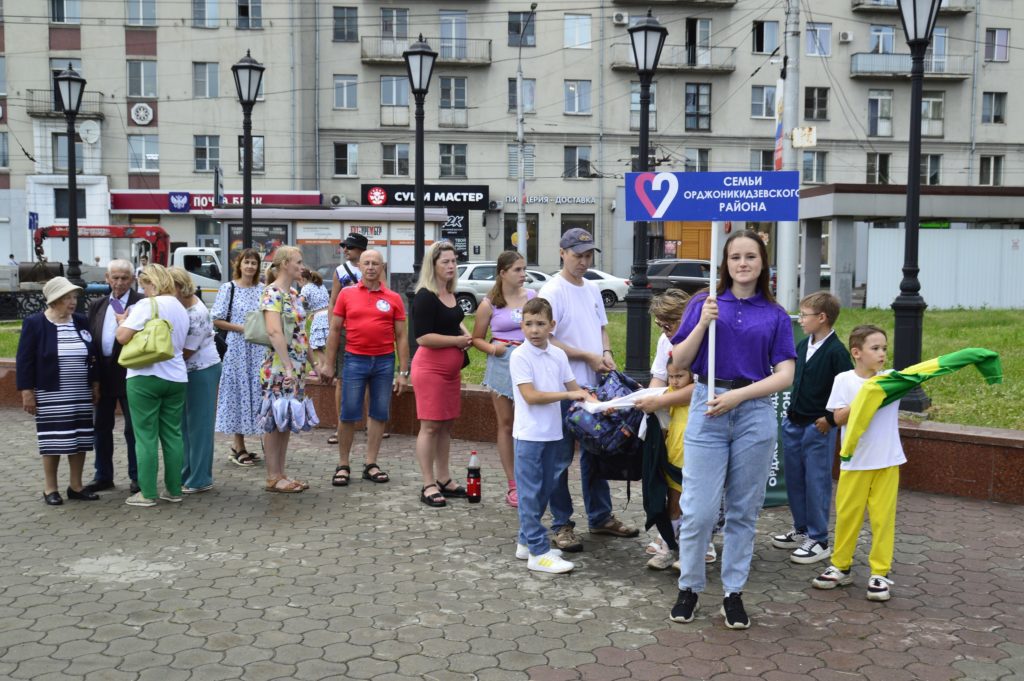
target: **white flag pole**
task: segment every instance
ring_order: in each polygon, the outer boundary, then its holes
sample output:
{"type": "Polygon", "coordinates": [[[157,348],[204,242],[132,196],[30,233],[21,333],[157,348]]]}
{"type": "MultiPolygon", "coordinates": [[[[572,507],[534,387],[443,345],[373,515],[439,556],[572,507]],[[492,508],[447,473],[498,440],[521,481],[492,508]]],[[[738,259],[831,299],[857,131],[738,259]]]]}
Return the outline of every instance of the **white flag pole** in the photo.
{"type": "MultiPolygon", "coordinates": [[[[711,233],[710,258],[711,264],[709,282],[709,298],[716,300],[717,296],[719,247],[719,237],[724,228],[724,221],[711,221],[711,233]]],[[[708,353],[707,357],[708,371],[708,400],[713,399],[715,395],[714,389],[716,373],[716,321],[712,320],[708,330],[708,353]]]]}

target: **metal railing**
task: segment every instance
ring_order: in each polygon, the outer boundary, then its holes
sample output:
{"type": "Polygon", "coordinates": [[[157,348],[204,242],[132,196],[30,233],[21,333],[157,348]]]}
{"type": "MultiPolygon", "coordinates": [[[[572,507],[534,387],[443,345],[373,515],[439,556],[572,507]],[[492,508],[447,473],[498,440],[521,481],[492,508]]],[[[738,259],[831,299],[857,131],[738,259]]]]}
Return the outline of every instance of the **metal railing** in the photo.
{"type": "MultiPolygon", "coordinates": [[[[26,112],[31,116],[50,116],[63,118],[64,114],[58,98],[53,90],[29,89],[26,92],[26,112]]],[[[82,96],[82,100],[79,109],[78,118],[102,117],[102,95],[98,92],[85,91],[82,96]]]]}
{"type": "MultiPolygon", "coordinates": [[[[492,60],[490,39],[448,38],[427,37],[426,41],[438,54],[438,64],[489,65],[492,60]]],[[[393,38],[378,36],[365,36],[360,39],[361,47],[361,59],[365,62],[403,62],[402,54],[416,38],[393,38]]]]}
{"type": "MultiPolygon", "coordinates": [[[[890,10],[894,11],[898,10],[897,0],[851,0],[851,5],[853,10],[890,10]]],[[[940,13],[963,13],[973,11],[976,7],[976,0],[942,0],[939,9],[940,13]]]]}
{"type": "MultiPolygon", "coordinates": [[[[856,53],[851,56],[851,76],[910,76],[912,62],[910,54],[890,53],[886,54],[870,53],[856,53]]],[[[972,59],[970,55],[926,55],[924,63],[926,76],[968,77],[971,73],[972,59]]]]}
{"type": "MultiPolygon", "coordinates": [[[[704,47],[696,45],[674,45],[666,44],[663,48],[657,70],[692,71],[735,71],[735,47],[704,47]]],[[[632,46],[628,43],[617,43],[611,45],[611,65],[613,69],[636,69],[632,46]]]]}

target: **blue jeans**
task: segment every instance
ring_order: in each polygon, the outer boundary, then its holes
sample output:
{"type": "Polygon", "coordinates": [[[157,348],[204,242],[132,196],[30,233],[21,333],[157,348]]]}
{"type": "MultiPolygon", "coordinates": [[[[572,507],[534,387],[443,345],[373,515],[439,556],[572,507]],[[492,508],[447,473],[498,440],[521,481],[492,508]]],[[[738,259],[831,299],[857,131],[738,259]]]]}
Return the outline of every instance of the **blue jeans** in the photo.
{"type": "Polygon", "coordinates": [[[370,418],[383,423],[388,420],[394,376],[394,354],[374,356],[358,355],[346,351],[342,376],[342,399],[340,421],[347,422],[357,422],[363,418],[364,396],[368,385],[370,396],[368,412],[370,418]]]}
{"type": "MultiPolygon", "coordinates": [[[[597,478],[592,472],[592,455],[581,447],[580,460],[580,470],[584,503],[590,527],[598,527],[606,523],[612,514],[612,505],[609,485],[607,480],[597,478]]],[[[556,531],[566,525],[575,526],[571,520],[573,505],[568,486],[568,468],[572,461],[575,440],[564,425],[564,418],[570,405],[570,401],[561,401],[564,438],[567,442],[567,463],[551,496],[550,505],[552,516],[552,530],[556,531]]]]}
{"type": "Polygon", "coordinates": [[[829,534],[828,525],[832,491],[832,480],[831,473],[838,428],[830,428],[826,434],[821,434],[812,423],[802,427],[785,418],[782,427],[784,469],[787,493],[794,529],[827,547],[829,534]]]}
{"type": "Polygon", "coordinates": [[[113,462],[114,448],[113,430],[115,425],[115,410],[119,403],[124,420],[124,436],[127,450],[128,472],[130,480],[136,481],[138,477],[135,447],[135,437],[127,395],[117,396],[101,395],[94,411],[95,442],[94,471],[93,482],[114,482],[114,466],[113,462]]]}
{"type": "Polygon", "coordinates": [[[724,593],[742,592],[747,579],[752,557],[757,519],[764,500],[778,430],[776,414],[769,397],[747,400],[726,414],[712,418],[706,417],[708,387],[698,382],[692,397],[684,443],[683,491],[680,502],[682,513],[679,541],[681,571],[678,588],[702,592],[705,587],[705,568],[704,555],[717,519],[723,490],[725,494],[725,521],[721,572],[724,593]]]}
{"type": "Polygon", "coordinates": [[[518,543],[526,545],[533,556],[544,555],[550,548],[548,535],[541,521],[554,490],[571,459],[571,445],[565,438],[555,441],[540,442],[515,439],[514,443],[515,461],[515,477],[519,498],[518,506],[519,524],[518,543]]]}

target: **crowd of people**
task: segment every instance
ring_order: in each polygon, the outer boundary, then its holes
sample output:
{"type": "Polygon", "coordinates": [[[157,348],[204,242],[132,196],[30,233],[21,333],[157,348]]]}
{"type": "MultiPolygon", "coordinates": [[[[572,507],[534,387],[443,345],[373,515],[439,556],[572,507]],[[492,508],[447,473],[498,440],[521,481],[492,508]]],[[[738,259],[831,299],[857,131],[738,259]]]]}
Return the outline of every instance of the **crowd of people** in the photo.
{"type": "MultiPolygon", "coordinates": [[[[91,303],[86,314],[76,313],[81,289],[59,276],[44,286],[45,310],[25,319],[17,355],[17,385],[26,411],[34,415],[43,463],[45,504],[63,504],[57,478],[60,459],[69,460],[68,500],[91,501],[114,486],[114,411],[122,412],[131,506],[152,507],[214,488],[215,432],[232,436],[229,462],[249,469],[262,463],[253,443],[260,438],[267,493],[298,494],[311,486],[286,472],[290,429],[264,427],[274,400],[304,401],[307,378],[337,384],[338,424],[329,441],[337,444],[339,460],[330,479],[332,487],[349,486],[356,424],[367,422],[367,444],[360,478],[381,485],[391,480],[380,459],[393,397],[413,386],[419,427],[414,450],[421,477],[418,499],[431,508],[468,495],[450,470],[451,430],[461,413],[461,375],[472,349],[487,355],[483,384],[492,392],[498,452],[507,483],[503,502],[518,509],[519,527],[515,555],[533,571],[565,574],[576,567],[565,557],[585,548],[576,528],[567,474],[578,449],[583,506],[589,533],[631,538],[641,531],[614,516],[608,481],[594,471],[597,453],[577,444],[564,420],[573,401],[596,399],[590,390],[617,367],[600,290],[584,276],[599,251],[591,233],[578,227],[564,232],[559,244],[562,267],[537,293],[524,287],[526,262],[518,252],[500,254],[493,288],[479,306],[471,333],[456,299],[457,255],[452,243],[437,240],[427,248],[408,316],[401,296],[387,287],[385,258],[360,234],[349,234],[329,292],[318,274],[306,269],[300,249],[279,245],[265,273],[260,252],[246,248],[234,260],[231,280],[221,286],[212,309],[206,309],[187,271],[147,263],[135,276],[131,262],[115,259],[106,268],[110,294],[91,303]],[[170,323],[168,356],[143,366],[122,367],[121,351],[156,318],[170,323]],[[92,482],[82,480],[86,452],[95,450],[92,482]],[[253,323],[265,330],[265,346],[246,338],[253,323]],[[410,361],[410,328],[418,347],[410,361]],[[541,523],[550,510],[550,530],[541,523]]],[[[721,533],[722,613],[730,629],[750,626],[741,598],[750,571],[756,528],[779,430],[770,396],[794,385],[792,400],[783,428],[786,478],[794,528],[770,539],[798,565],[833,560],[812,586],[826,589],[849,584],[853,552],[865,507],[871,516],[873,539],[868,599],[888,600],[898,467],[904,460],[895,424],[895,404],[880,411],[840,475],[834,549],[829,545],[830,473],[837,432],[860,385],[882,370],[886,355],[885,334],[876,327],[857,327],[849,340],[854,362],[832,329],[839,314],[838,301],[823,292],[800,301],[800,323],[807,337],[795,346],[789,314],[772,297],[765,243],[754,233],[740,230],[725,240],[717,288],[691,297],[673,290],[655,298],[650,312],[660,330],[649,386],[665,392],[637,400],[636,409],[666,414],[664,472],[671,529],[648,545],[650,568],[678,568],[679,594],[669,616],[676,622],[691,622],[706,584],[706,566],[719,558],[713,537],[721,533]],[[709,361],[716,362],[716,379],[709,385],[709,361]],[[718,336],[713,349],[709,345],[712,323],[718,336]]]]}

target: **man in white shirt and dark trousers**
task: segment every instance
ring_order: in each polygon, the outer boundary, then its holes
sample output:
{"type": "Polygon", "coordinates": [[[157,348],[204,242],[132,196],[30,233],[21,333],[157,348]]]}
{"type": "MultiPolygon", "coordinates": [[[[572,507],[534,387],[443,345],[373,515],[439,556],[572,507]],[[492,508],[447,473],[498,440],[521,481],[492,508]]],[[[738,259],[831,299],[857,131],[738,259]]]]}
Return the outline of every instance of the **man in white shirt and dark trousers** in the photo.
{"type": "MultiPolygon", "coordinates": [[[[579,385],[597,387],[599,374],[616,369],[607,331],[607,318],[599,288],[583,277],[593,264],[594,252],[599,252],[590,233],[583,228],[572,228],[563,233],[559,246],[564,268],[544,285],[539,294],[552,305],[555,327],[551,342],[564,351],[579,385]]],[[[596,478],[591,463],[593,454],[581,448],[580,465],[584,504],[591,533],[633,538],[640,532],[637,528],[628,526],[613,516],[610,490],[607,480],[596,478]]],[[[568,471],[562,474],[550,502],[555,546],[565,552],[580,552],[584,547],[574,531],[572,499],[568,487],[568,471]]],[[[562,415],[568,410],[569,401],[562,401],[562,415]]],[[[571,448],[575,442],[566,429],[571,448]]]]}

